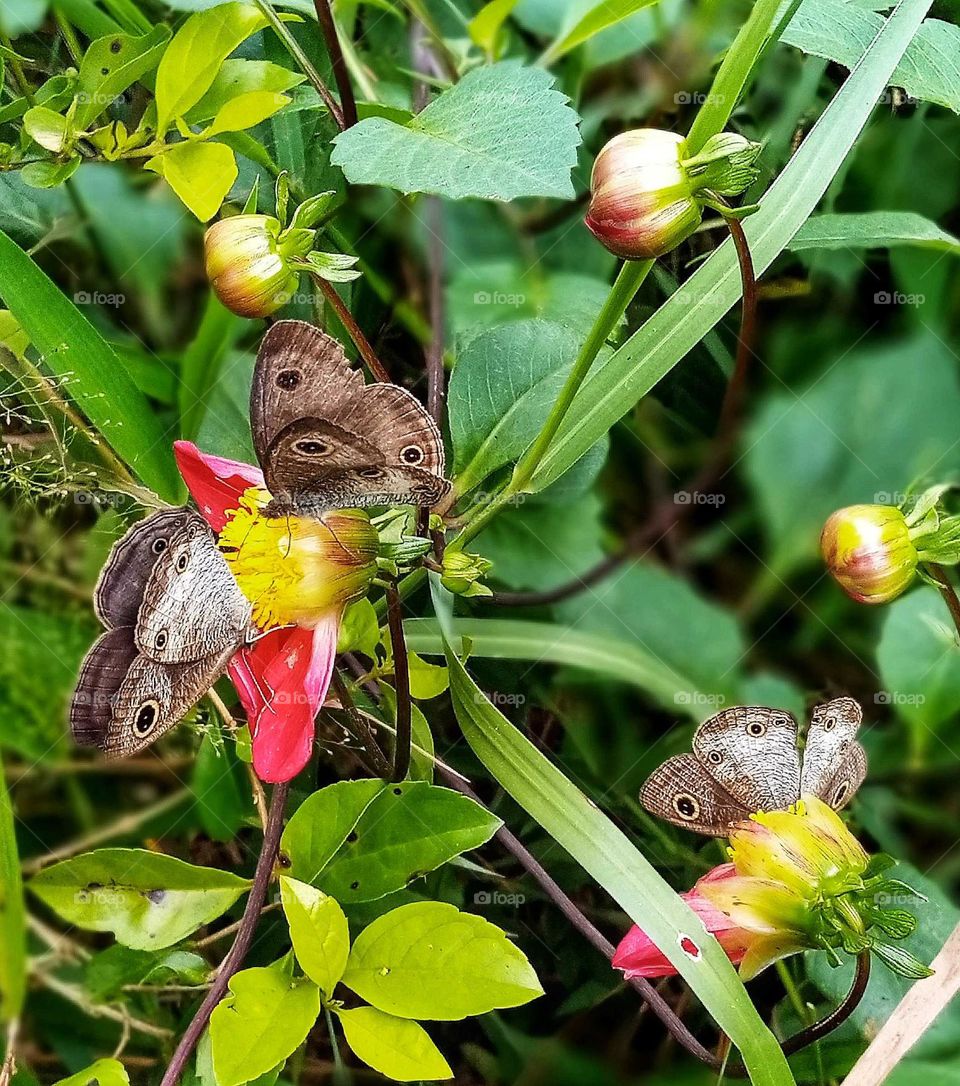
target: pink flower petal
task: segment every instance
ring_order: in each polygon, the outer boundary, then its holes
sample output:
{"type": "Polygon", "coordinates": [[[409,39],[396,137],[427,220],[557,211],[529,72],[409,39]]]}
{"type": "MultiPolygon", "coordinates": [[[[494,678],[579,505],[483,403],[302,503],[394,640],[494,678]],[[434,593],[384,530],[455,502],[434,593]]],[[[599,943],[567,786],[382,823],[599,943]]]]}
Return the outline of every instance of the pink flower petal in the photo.
{"type": "Polygon", "coordinates": [[[214,531],[219,532],[227,521],[226,513],[238,507],[240,497],[244,491],[253,486],[264,487],[263,473],[255,466],[203,453],[192,442],[178,441],[174,443],[174,451],[179,470],[201,513],[214,531]]]}
{"type": "Polygon", "coordinates": [[[254,768],[261,779],[268,782],[286,781],[297,775],[309,760],[314,738],[314,718],[325,697],[332,673],[340,624],[340,616],[331,616],[312,630],[295,627],[272,630],[236,655],[230,665],[229,672],[247,713],[252,739],[254,768]]]}

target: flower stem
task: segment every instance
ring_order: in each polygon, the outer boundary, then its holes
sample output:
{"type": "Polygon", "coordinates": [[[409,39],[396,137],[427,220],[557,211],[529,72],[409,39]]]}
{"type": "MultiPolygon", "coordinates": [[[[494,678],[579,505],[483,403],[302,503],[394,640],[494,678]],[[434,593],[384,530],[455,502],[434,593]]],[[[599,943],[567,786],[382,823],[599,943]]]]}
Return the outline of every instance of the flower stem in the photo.
{"type": "Polygon", "coordinates": [[[355,738],[360,742],[370,762],[370,767],[376,775],[386,779],[391,775],[392,767],[380,748],[368,723],[358,711],[348,688],[336,668],[332,674],[332,685],[339,701],[351,722],[355,738]]]}
{"type": "Polygon", "coordinates": [[[410,766],[412,741],[411,720],[412,713],[408,658],[402,616],[402,603],[396,587],[392,582],[386,589],[387,614],[394,664],[394,677],[396,696],[396,733],[393,771],[390,779],[395,782],[402,781],[406,776],[410,766]]]}
{"type": "Polygon", "coordinates": [[[289,787],[289,782],[280,782],[273,787],[262,849],[258,858],[253,884],[249,893],[236,939],[221,964],[214,982],[182,1037],[161,1081],[161,1086],[176,1086],[214,1010],[226,992],[230,980],[242,964],[250,947],[271,880],[283,825],[284,809],[289,787]]]}
{"type": "Polygon", "coordinates": [[[313,0],[319,24],[325,40],[341,102],[341,131],[357,123],[358,117],[356,101],[330,5],[328,0],[313,0]]]}
{"type": "Polygon", "coordinates": [[[374,350],[333,285],[318,275],[311,273],[312,277],[323,293],[325,298],[334,310],[348,332],[362,358],[377,381],[390,383],[390,376],[378,358],[374,350]]]}
{"type": "Polygon", "coordinates": [[[346,127],[343,112],[317,70],[287,27],[267,0],[253,0],[261,11],[291,56],[299,66],[318,93],[341,131],[346,127]]]}
{"type": "Polygon", "coordinates": [[[946,570],[943,566],[933,563],[926,563],[925,568],[936,584],[949,610],[959,637],[960,635],[960,598],[950,580],[946,570]]]}

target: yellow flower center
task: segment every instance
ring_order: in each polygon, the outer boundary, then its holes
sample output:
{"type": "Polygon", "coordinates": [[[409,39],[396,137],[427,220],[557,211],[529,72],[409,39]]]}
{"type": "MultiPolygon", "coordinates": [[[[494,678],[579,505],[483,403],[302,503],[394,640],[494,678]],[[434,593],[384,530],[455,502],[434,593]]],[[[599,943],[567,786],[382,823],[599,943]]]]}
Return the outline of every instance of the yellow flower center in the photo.
{"type": "Polygon", "coordinates": [[[246,490],[219,535],[219,545],[239,586],[252,605],[253,620],[259,628],[293,624],[310,627],[364,593],[376,571],[378,536],[365,513],[355,510],[332,512],[319,519],[291,515],[277,518],[264,516],[261,509],[271,498],[264,489],[255,487],[246,490]]]}

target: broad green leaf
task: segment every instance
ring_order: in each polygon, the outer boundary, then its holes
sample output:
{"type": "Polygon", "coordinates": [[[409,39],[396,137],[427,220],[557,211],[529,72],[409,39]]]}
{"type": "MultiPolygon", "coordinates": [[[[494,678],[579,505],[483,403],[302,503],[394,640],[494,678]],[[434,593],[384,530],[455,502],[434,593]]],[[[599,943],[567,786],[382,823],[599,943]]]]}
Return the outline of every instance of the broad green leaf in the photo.
{"type": "Polygon", "coordinates": [[[62,918],[87,931],[113,932],[118,942],[135,949],[152,950],[172,945],[222,914],[250,887],[249,881],[225,871],[194,866],[170,856],[136,849],[105,848],[60,862],[39,872],[28,884],[30,890],[62,918]]]}
{"type": "Polygon", "coordinates": [[[453,1021],[499,1008],[520,1006],[542,994],[540,983],[525,956],[499,928],[480,917],[462,912],[446,903],[431,901],[404,905],[371,922],[354,942],[342,982],[374,1007],[402,1018],[453,1021]]]}
{"type": "Polygon", "coordinates": [[[336,137],[331,162],[342,167],[349,182],[383,185],[405,192],[432,192],[455,199],[474,197],[507,201],[523,196],[550,196],[569,199],[575,194],[569,177],[580,141],[576,116],[563,94],[553,88],[553,77],[541,69],[525,68],[514,60],[475,69],[438,97],[404,127],[379,116],[366,119],[336,137]]]}
{"type": "MultiPolygon", "coordinates": [[[[705,706],[716,705],[707,690],[699,690],[689,677],[677,671],[639,644],[627,638],[616,638],[544,622],[506,619],[458,619],[451,625],[456,637],[468,639],[472,657],[517,660],[565,665],[588,670],[637,686],[666,707],[703,720],[705,706]]],[[[404,624],[409,648],[429,655],[443,652],[441,632],[435,619],[407,619],[404,624]]]]}
{"type": "Polygon", "coordinates": [[[292,944],[298,963],[306,975],[317,985],[327,998],[331,997],[345,970],[350,948],[350,939],[347,919],[336,900],[306,883],[283,876],[280,881],[282,904],[289,926],[292,944]]]}
{"type": "Polygon", "coordinates": [[[170,37],[169,27],[159,25],[142,36],[119,33],[100,38],[90,44],[81,61],[76,90],[77,106],[73,121],[79,130],[87,129],[93,120],[106,110],[117,97],[157,66],[170,37]]]}
{"type": "MultiPolygon", "coordinates": [[[[205,416],[219,405],[211,402],[210,392],[216,384],[223,362],[244,329],[246,322],[223,306],[212,290],[208,293],[199,328],[185,350],[181,363],[179,404],[181,436],[189,440],[195,440],[205,416]]],[[[242,394],[246,401],[249,389],[243,389],[242,394]]]]}
{"type": "Polygon", "coordinates": [[[98,1060],[87,1068],[57,1082],[54,1086],[129,1086],[130,1081],[126,1069],[119,1060],[111,1058],[98,1060]]]}
{"type": "Polygon", "coordinates": [[[124,985],[152,983],[159,984],[177,982],[186,985],[203,985],[209,977],[211,969],[205,959],[195,953],[180,950],[148,951],[134,950],[119,944],[115,944],[95,954],[86,965],[84,979],[86,989],[95,1001],[109,1001],[121,996],[124,985]]]}
{"type": "Polygon", "coordinates": [[[408,656],[408,665],[411,694],[413,698],[420,700],[428,700],[438,696],[448,688],[447,667],[430,663],[422,659],[415,653],[410,652],[408,656]]]}
{"type": "Polygon", "coordinates": [[[338,653],[359,651],[371,659],[375,658],[376,649],[380,642],[380,633],[379,624],[375,609],[369,599],[364,598],[348,606],[341,623],[337,649],[338,653]]]}
{"type": "MultiPolygon", "coordinates": [[[[482,695],[448,644],[447,656],[455,714],[472,749],[505,790],[604,888],[661,949],[742,1054],[754,1086],[792,1086],[794,1081],[778,1043],[761,1019],[728,959],[715,939],[705,934],[700,920],[621,831],[482,695]],[[698,950],[696,957],[683,948],[692,943],[698,950]]],[[[435,601],[445,623],[449,623],[447,603],[436,588],[435,601]]]]}
{"type": "Polygon", "coordinates": [[[15,833],[14,814],[1,763],[0,766],[0,1021],[8,1022],[18,1017],[22,1008],[26,986],[26,938],[25,915],[20,870],[20,862],[15,833]]]}
{"type": "Polygon", "coordinates": [[[188,124],[195,125],[211,120],[228,102],[252,92],[265,92],[282,93],[302,83],[304,76],[272,62],[233,58],[223,63],[209,88],[203,96],[186,114],[184,118],[188,124]]]}
{"type": "Polygon", "coordinates": [[[538,320],[521,320],[476,334],[461,352],[449,383],[448,408],[458,490],[467,493],[493,472],[518,458],[544,421],[577,354],[581,338],[571,329],[559,324],[538,320]]]}
{"type": "Polygon", "coordinates": [[[145,482],[166,499],[176,498],[181,486],[170,450],[170,441],[163,425],[123,368],[110,346],[65,295],[10,238],[0,231],[0,296],[43,357],[46,368],[56,376],[69,376],[68,393],[113,448],[145,482]]]}
{"type": "Polygon", "coordinates": [[[267,25],[267,19],[254,4],[235,1],[192,14],[180,28],[166,49],[158,69],[155,93],[157,112],[157,131],[163,135],[174,119],[184,116],[209,90],[226,59],[243,41],[267,25]]]}
{"type": "Polygon", "coordinates": [[[373,1007],[360,1007],[351,1009],[338,1008],[336,1012],[343,1028],[347,1043],[356,1056],[373,1069],[390,1079],[401,1082],[427,1080],[431,1081],[453,1078],[453,1073],[448,1064],[427,1033],[418,1023],[390,1015],[373,1007]]]}
{"type": "Polygon", "coordinates": [[[385,786],[365,810],[346,840],[314,881],[344,904],[374,900],[397,890],[463,852],[478,847],[491,838],[501,824],[500,820],[474,801],[455,791],[418,781],[385,786]]]}
{"type": "Polygon", "coordinates": [[[238,171],[233,151],[221,143],[185,142],[174,145],[145,162],[145,168],[163,177],[182,201],[201,222],[206,222],[216,214],[238,175],[238,171]]]}
{"type": "Polygon", "coordinates": [[[270,1071],[283,1062],[302,1044],[320,1012],[320,990],[309,980],[292,978],[279,964],[270,967],[246,969],[235,974],[229,982],[230,995],[224,998],[212,1013],[209,1027],[214,1068],[218,1086],[240,1086],[270,1071]]]}
{"type": "Polygon", "coordinates": [[[540,64],[549,64],[555,61],[601,32],[617,24],[640,10],[658,2],[658,0],[600,0],[589,11],[576,21],[574,25],[550,45],[540,59],[540,64]]]}
{"type": "Polygon", "coordinates": [[[78,155],[65,161],[51,161],[47,160],[32,162],[22,168],[21,175],[24,183],[36,188],[43,189],[54,188],[66,182],[77,170],[81,162],[80,156],[78,155]]]}
{"type": "MultiPolygon", "coordinates": [[[[867,5],[844,0],[805,0],[783,33],[782,40],[810,54],[838,62],[849,68],[853,67],[883,25],[884,16],[867,5]]],[[[937,19],[929,19],[922,24],[888,81],[890,85],[903,88],[910,97],[939,104],[960,113],[960,29],[955,24],[937,19]]]]}
{"type": "MultiPolygon", "coordinates": [[[[585,383],[530,485],[537,491],[556,479],[621,418],[708,333],[741,296],[740,274],[732,242],[728,239],[641,327],[606,363],[601,362],[585,383]]],[[[760,210],[746,220],[745,228],[758,276],[764,272],[815,208],[855,141],[929,7],[929,0],[902,0],[786,167],[762,199],[760,210]]]]}
{"type": "Polygon", "coordinates": [[[501,28],[512,12],[519,0],[490,0],[471,20],[468,25],[468,30],[472,41],[489,54],[494,55],[495,47],[501,28]]]}
{"type": "MultiPolygon", "coordinates": [[[[896,503],[897,499],[883,496],[902,492],[929,472],[947,480],[960,466],[960,447],[956,443],[956,420],[960,412],[960,387],[952,352],[932,334],[896,341],[825,359],[826,373],[811,378],[808,386],[772,393],[755,414],[744,434],[744,466],[764,517],[769,544],[764,559],[780,577],[801,562],[815,559],[822,524],[834,509],[862,502],[896,503]]],[[[893,302],[894,295],[878,291],[877,302],[893,302]]]]}
{"type": "Polygon", "coordinates": [[[935,249],[960,255],[960,239],[940,228],[935,222],[914,212],[896,211],[875,211],[859,213],[836,213],[817,215],[808,219],[789,243],[789,249],[793,251],[812,249],[861,249],[906,246],[935,249]]]}
{"type": "Polygon", "coordinates": [[[280,110],[291,101],[289,97],[280,93],[269,91],[252,91],[237,96],[224,104],[218,111],[211,125],[202,133],[206,138],[222,133],[242,130],[260,123],[280,110]]]}
{"type": "Polygon", "coordinates": [[[281,851],[290,861],[289,875],[309,884],[314,881],[353,830],[364,811],[384,787],[383,782],[376,780],[339,781],[314,793],[305,800],[288,821],[281,838],[281,851]]]}
{"type": "Polygon", "coordinates": [[[23,118],[23,126],[28,135],[40,146],[56,154],[60,153],[63,148],[67,132],[67,123],[66,118],[54,110],[44,106],[34,106],[26,111],[23,118]]]}
{"type": "Polygon", "coordinates": [[[960,706],[960,645],[946,605],[935,588],[925,585],[916,588],[886,607],[876,660],[884,689],[877,694],[878,700],[892,707],[898,715],[918,730],[917,743],[922,748],[940,726],[955,718],[960,706]]]}
{"type": "Polygon", "coordinates": [[[249,783],[236,755],[235,744],[231,741],[214,741],[214,732],[208,731],[203,737],[194,762],[191,785],[199,821],[207,835],[217,841],[230,842],[253,812],[249,783]]]}

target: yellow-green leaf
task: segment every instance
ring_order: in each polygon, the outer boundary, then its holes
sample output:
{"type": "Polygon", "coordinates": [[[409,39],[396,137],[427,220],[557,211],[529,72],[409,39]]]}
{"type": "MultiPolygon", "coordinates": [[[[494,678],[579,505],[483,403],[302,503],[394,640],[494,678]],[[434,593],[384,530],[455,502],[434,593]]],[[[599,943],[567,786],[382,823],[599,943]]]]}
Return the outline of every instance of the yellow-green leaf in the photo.
{"type": "Polygon", "coordinates": [[[158,63],[170,37],[170,29],[159,24],[143,36],[120,33],[107,35],[91,43],[81,61],[77,85],[75,123],[79,129],[86,129],[120,94],[154,68],[158,63]]]}
{"type": "Polygon", "coordinates": [[[59,153],[62,149],[66,140],[67,124],[65,117],[44,106],[35,106],[25,112],[23,119],[23,125],[25,130],[38,145],[54,153],[59,153]]]}
{"type": "Polygon", "coordinates": [[[129,1086],[129,1077],[122,1063],[115,1059],[99,1059],[87,1068],[57,1082],[54,1086],[129,1086]]]}
{"type": "Polygon", "coordinates": [[[337,901],[306,883],[286,876],[280,879],[282,904],[289,926],[291,939],[297,960],[306,975],[317,984],[323,993],[329,998],[344,972],[350,948],[348,921],[337,901]]]}
{"type": "Polygon", "coordinates": [[[396,1081],[438,1080],[453,1078],[453,1073],[445,1059],[423,1028],[418,1023],[393,1016],[372,1007],[360,1007],[353,1009],[340,1009],[336,1011],[344,1030],[347,1043],[358,1058],[383,1075],[396,1081]]]}
{"type": "Polygon", "coordinates": [[[224,132],[237,131],[252,127],[276,113],[292,100],[286,95],[269,91],[254,91],[241,94],[224,104],[219,110],[209,128],[205,130],[204,135],[211,136],[224,132]]]}
{"type": "Polygon", "coordinates": [[[517,4],[518,0],[490,0],[468,24],[468,31],[472,41],[490,55],[494,55],[496,42],[502,25],[510,15],[517,4]]]}
{"type": "Polygon", "coordinates": [[[238,171],[233,151],[221,143],[184,142],[173,145],[169,150],[150,159],[145,167],[163,177],[181,200],[203,223],[215,215],[238,175],[238,171]]]}

